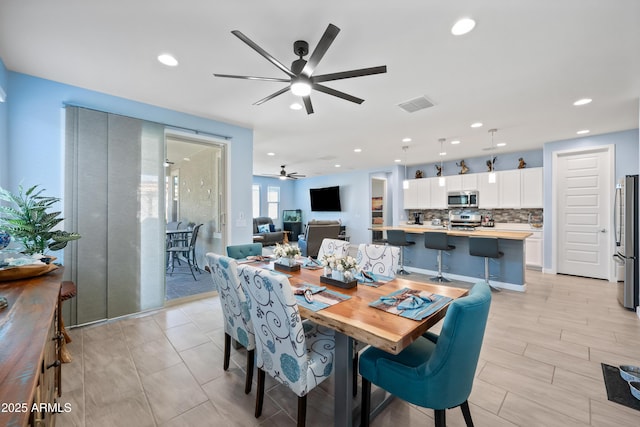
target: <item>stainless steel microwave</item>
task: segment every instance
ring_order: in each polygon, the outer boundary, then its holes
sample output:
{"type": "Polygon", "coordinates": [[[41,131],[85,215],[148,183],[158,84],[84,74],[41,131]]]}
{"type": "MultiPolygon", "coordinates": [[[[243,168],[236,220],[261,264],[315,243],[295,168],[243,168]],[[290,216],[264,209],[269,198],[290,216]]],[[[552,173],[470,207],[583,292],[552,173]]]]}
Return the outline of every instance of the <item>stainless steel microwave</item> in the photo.
{"type": "Polygon", "coordinates": [[[457,191],[453,192],[448,192],[448,207],[453,209],[458,208],[477,208],[479,199],[477,191],[457,191]]]}

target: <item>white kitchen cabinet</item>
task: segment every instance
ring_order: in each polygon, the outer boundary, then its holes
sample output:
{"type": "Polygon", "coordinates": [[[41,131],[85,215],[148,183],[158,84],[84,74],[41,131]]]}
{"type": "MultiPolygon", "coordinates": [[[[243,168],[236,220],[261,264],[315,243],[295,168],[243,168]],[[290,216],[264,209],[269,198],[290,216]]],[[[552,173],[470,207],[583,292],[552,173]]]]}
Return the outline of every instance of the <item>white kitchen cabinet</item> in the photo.
{"type": "Polygon", "coordinates": [[[447,186],[439,186],[439,176],[434,178],[428,178],[430,186],[430,209],[447,209],[447,186]]]}
{"type": "Polygon", "coordinates": [[[446,183],[446,190],[447,192],[452,191],[462,191],[462,176],[464,175],[450,175],[452,176],[447,176],[445,177],[446,183]]]}
{"type": "Polygon", "coordinates": [[[543,254],[543,241],[542,232],[536,231],[529,237],[525,241],[525,249],[526,255],[525,260],[527,267],[542,268],[543,254]]]}
{"type": "Polygon", "coordinates": [[[479,194],[479,209],[494,209],[499,207],[499,174],[496,172],[496,182],[492,183],[489,183],[489,172],[477,174],[477,186],[479,194]]]}
{"type": "Polygon", "coordinates": [[[474,191],[478,190],[478,176],[481,174],[475,173],[473,174],[466,174],[460,175],[462,178],[462,191],[474,191]]]}
{"type": "Polygon", "coordinates": [[[520,169],[521,173],[521,208],[543,208],[543,168],[539,167],[537,168],[530,168],[520,169]]]}
{"type": "Polygon", "coordinates": [[[507,208],[515,208],[517,209],[521,207],[521,170],[517,169],[513,170],[501,171],[497,173],[497,183],[499,187],[499,207],[504,209],[507,208]]]}
{"type": "Polygon", "coordinates": [[[403,205],[404,209],[425,209],[429,208],[430,200],[430,184],[427,179],[413,179],[408,181],[408,188],[403,188],[404,197],[404,201],[403,205]]]}

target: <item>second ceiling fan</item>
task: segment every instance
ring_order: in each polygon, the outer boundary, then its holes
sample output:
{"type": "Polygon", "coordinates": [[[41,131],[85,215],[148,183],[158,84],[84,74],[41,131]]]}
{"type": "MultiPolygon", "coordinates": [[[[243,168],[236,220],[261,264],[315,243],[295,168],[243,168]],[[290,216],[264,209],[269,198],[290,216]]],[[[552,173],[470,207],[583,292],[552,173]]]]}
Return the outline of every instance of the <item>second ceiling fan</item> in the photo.
{"type": "Polygon", "coordinates": [[[290,90],[295,95],[302,97],[307,113],[311,114],[314,112],[310,97],[312,89],[356,103],[361,104],[364,100],[318,83],[324,82],[383,73],[387,71],[386,66],[380,66],[340,72],[320,75],[313,75],[318,64],[333,42],[340,30],[337,26],[330,23],[308,60],[302,59],[309,53],[309,46],[307,42],[301,40],[294,42],[294,53],[300,57],[293,62],[289,69],[237,29],[231,32],[271,63],[288,75],[288,78],[278,78],[220,74],[213,74],[218,77],[234,78],[289,83],[289,85],[266,97],[254,103],[254,105],[260,105],[290,90]]]}

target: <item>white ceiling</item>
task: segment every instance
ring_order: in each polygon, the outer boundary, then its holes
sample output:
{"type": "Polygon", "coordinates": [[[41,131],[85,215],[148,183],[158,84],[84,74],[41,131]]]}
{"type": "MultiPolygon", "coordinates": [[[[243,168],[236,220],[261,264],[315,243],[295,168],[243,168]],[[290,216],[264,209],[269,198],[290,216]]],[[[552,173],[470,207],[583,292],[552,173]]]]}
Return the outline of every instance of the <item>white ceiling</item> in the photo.
{"type": "Polygon", "coordinates": [[[544,142],[578,137],[575,132],[583,128],[598,134],[638,127],[640,84],[640,0],[460,0],[346,1],[254,0],[234,1],[212,0],[121,0],[105,1],[67,0],[1,0],[0,5],[0,55],[7,69],[254,129],[254,174],[278,173],[281,165],[309,176],[335,173],[339,171],[388,166],[398,157],[413,165],[439,161],[439,138],[460,139],[462,144],[446,147],[448,160],[487,155],[482,149],[492,144],[488,129],[498,128],[494,141],[508,143],[501,151],[519,151],[540,148],[544,142]],[[296,98],[289,92],[257,107],[251,104],[281,88],[283,83],[215,78],[213,73],[287,77],[279,70],[229,32],[238,29],[287,66],[296,58],[291,47],[298,38],[309,42],[311,51],[330,22],[342,29],[314,74],[322,74],[387,64],[389,73],[332,82],[325,85],[365,99],[361,106],[322,93],[312,92],[315,115],[287,108],[296,98]],[[423,94],[435,103],[435,107],[410,114],[396,105],[423,94]],[[468,15],[477,21],[475,31],[457,38],[449,33],[453,22],[468,15]],[[181,63],[174,69],[157,63],[157,54],[171,52],[181,63]],[[573,107],[573,101],[586,96],[594,100],[589,106],[573,107]],[[469,128],[476,120],[485,123],[481,129],[469,128]],[[410,145],[405,158],[401,146],[410,145]],[[414,139],[407,144],[401,141],[405,136],[414,139]]]}

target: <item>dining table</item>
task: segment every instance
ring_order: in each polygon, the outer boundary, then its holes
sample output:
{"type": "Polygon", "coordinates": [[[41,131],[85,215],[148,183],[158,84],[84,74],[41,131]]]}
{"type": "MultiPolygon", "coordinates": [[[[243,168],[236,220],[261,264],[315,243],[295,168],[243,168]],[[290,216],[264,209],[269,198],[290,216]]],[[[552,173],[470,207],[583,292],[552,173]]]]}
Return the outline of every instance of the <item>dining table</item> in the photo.
{"type": "MultiPolygon", "coordinates": [[[[350,297],[338,303],[317,311],[309,309],[299,304],[299,310],[301,317],[335,330],[334,389],[334,426],[351,427],[359,416],[359,412],[354,410],[353,383],[353,349],[354,341],[373,346],[393,354],[398,354],[444,317],[450,302],[468,294],[468,289],[415,281],[405,277],[397,277],[376,286],[360,282],[353,288],[347,289],[320,281],[324,269],[302,267],[298,270],[283,272],[289,275],[289,282],[294,287],[301,287],[305,285],[324,286],[329,290],[350,297]],[[405,288],[422,291],[451,298],[449,302],[439,308],[422,320],[413,320],[369,306],[378,299],[405,288]]],[[[274,269],[274,262],[261,265],[270,269],[274,269]]]]}

